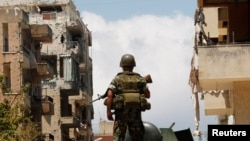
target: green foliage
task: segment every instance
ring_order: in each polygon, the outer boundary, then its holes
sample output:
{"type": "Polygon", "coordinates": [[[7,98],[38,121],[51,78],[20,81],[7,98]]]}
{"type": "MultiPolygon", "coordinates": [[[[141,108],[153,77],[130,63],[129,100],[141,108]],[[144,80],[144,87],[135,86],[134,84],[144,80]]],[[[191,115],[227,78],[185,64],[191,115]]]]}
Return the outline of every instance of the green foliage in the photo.
{"type": "Polygon", "coordinates": [[[31,84],[30,83],[26,83],[21,87],[20,92],[22,94],[27,94],[29,92],[31,84]]]}
{"type": "Polygon", "coordinates": [[[15,134],[18,127],[19,123],[21,123],[23,117],[18,114],[19,108],[19,106],[17,104],[12,107],[11,106],[9,101],[5,99],[3,103],[0,103],[0,116],[1,114],[0,123],[0,138],[7,140],[10,140],[12,137],[13,139],[17,136],[15,134]]]}
{"type": "Polygon", "coordinates": [[[4,75],[0,74],[0,87],[2,91],[2,93],[10,93],[11,91],[11,90],[6,84],[4,81],[4,75]]]}
{"type": "Polygon", "coordinates": [[[29,83],[22,86],[20,91],[20,95],[19,95],[15,98],[15,102],[5,99],[4,100],[0,105],[0,141],[31,141],[33,140],[40,135],[40,133],[37,129],[37,124],[31,121],[32,117],[29,111],[31,110],[26,107],[25,108],[24,99],[25,95],[28,91],[30,87],[29,83]]]}

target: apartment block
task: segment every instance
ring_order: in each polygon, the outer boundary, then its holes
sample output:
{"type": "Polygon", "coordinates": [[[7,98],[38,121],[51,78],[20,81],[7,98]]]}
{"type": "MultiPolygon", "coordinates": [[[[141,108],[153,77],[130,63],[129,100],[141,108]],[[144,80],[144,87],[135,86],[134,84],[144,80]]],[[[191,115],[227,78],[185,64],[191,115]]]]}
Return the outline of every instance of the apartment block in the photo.
{"type": "Polygon", "coordinates": [[[207,24],[204,28],[205,33],[209,35],[208,44],[202,45],[196,45],[196,51],[198,58],[198,69],[199,83],[201,88],[204,93],[204,109],[206,115],[217,115],[221,117],[226,117],[220,121],[229,119],[227,117],[233,115],[233,124],[250,124],[250,114],[249,110],[250,106],[249,102],[250,98],[250,91],[249,87],[250,81],[250,61],[249,63],[250,55],[250,22],[249,10],[250,8],[249,1],[245,0],[197,0],[197,4],[198,8],[202,8],[205,16],[205,20],[207,24]]]}
{"type": "Polygon", "coordinates": [[[0,102],[4,99],[15,99],[19,94],[20,88],[27,83],[31,84],[29,93],[25,95],[25,100],[26,106],[30,108],[32,112],[34,122],[38,124],[42,133],[41,140],[48,141],[92,141],[93,137],[91,121],[93,118],[93,106],[91,103],[93,92],[92,67],[92,59],[89,52],[92,45],[92,37],[91,33],[81,18],[79,13],[72,0],[11,0],[0,0],[0,72],[4,77],[3,82],[12,92],[7,92],[1,91],[0,98],[0,102]]]}

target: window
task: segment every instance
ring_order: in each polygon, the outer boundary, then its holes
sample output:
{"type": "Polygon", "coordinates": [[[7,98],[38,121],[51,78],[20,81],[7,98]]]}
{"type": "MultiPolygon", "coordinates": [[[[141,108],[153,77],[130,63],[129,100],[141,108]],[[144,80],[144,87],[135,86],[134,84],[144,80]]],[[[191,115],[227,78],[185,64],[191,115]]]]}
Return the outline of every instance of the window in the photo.
{"type": "Polygon", "coordinates": [[[4,63],[3,68],[3,75],[4,73],[3,80],[3,84],[5,85],[6,89],[11,88],[11,78],[10,80],[11,76],[10,63],[4,63]]]}
{"type": "Polygon", "coordinates": [[[10,80],[8,76],[4,76],[3,79],[3,84],[5,84],[6,88],[10,88],[10,80]]]}
{"type": "Polygon", "coordinates": [[[3,52],[8,52],[9,51],[8,38],[5,37],[3,43],[3,52]]]}
{"type": "Polygon", "coordinates": [[[3,30],[3,52],[8,52],[9,50],[8,37],[8,23],[4,23],[2,24],[3,30]]]}
{"type": "Polygon", "coordinates": [[[56,18],[56,13],[54,12],[44,12],[42,13],[43,17],[43,20],[55,20],[56,18]]]}

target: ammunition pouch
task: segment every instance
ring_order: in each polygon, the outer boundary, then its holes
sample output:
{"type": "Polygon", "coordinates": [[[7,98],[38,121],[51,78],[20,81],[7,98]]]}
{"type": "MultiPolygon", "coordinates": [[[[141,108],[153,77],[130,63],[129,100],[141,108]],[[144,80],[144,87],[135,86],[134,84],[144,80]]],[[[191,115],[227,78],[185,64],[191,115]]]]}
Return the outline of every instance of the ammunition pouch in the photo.
{"type": "Polygon", "coordinates": [[[123,103],[124,99],[123,96],[119,95],[116,95],[113,99],[113,104],[112,102],[113,107],[112,105],[113,109],[118,110],[122,109],[123,107],[123,103]]]}
{"type": "Polygon", "coordinates": [[[120,94],[123,96],[124,100],[124,108],[130,108],[139,109],[140,107],[140,101],[141,103],[140,98],[140,94],[138,93],[123,93],[125,94],[120,94]]]}
{"type": "MultiPolygon", "coordinates": [[[[128,108],[139,109],[142,111],[149,110],[151,109],[151,105],[147,100],[144,94],[134,93],[127,93],[123,94],[117,95],[113,98],[112,106],[111,108],[115,110],[119,110],[124,108],[124,109],[128,108]]],[[[104,101],[104,105],[108,106],[107,105],[107,97],[104,101]]]]}
{"type": "MultiPolygon", "coordinates": [[[[118,110],[123,108],[123,103],[124,99],[123,101],[123,96],[119,95],[116,95],[113,99],[111,109],[118,110]]],[[[104,101],[104,105],[107,106],[107,97],[104,101]]]]}
{"type": "Polygon", "coordinates": [[[141,111],[150,110],[151,109],[151,105],[147,100],[144,94],[142,94],[141,97],[141,111]]]}

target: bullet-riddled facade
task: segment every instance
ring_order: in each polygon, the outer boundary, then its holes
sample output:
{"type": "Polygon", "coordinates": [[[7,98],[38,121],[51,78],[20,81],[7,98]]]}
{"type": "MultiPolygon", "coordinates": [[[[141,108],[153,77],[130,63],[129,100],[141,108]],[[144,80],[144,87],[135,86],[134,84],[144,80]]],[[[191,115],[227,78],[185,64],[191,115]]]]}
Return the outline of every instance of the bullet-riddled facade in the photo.
{"type": "Polygon", "coordinates": [[[85,141],[89,141],[93,140],[93,136],[91,124],[93,117],[93,107],[90,103],[93,94],[92,79],[92,60],[89,53],[92,45],[91,33],[82,20],[72,0],[47,1],[39,0],[21,0],[2,0],[0,3],[1,12],[0,13],[0,44],[1,53],[0,54],[0,72],[4,77],[4,83],[12,90],[11,94],[2,92],[0,99],[2,100],[7,97],[15,97],[23,84],[29,82],[31,86],[26,102],[32,112],[34,121],[38,124],[43,135],[42,138],[46,141],[66,141],[70,140],[85,141]]]}

